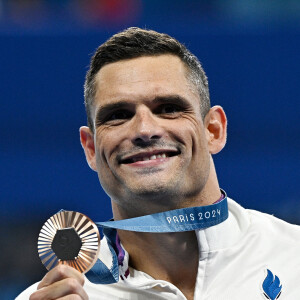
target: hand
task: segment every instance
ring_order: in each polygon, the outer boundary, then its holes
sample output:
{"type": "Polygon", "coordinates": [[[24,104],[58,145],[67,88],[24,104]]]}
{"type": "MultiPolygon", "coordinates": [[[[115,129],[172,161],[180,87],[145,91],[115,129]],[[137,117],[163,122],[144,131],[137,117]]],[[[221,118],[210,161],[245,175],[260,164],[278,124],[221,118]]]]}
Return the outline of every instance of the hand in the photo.
{"type": "Polygon", "coordinates": [[[51,300],[55,299],[64,300],[88,300],[88,296],[83,288],[84,280],[84,276],[80,272],[73,268],[69,266],[63,265],[58,265],[58,266],[49,271],[44,277],[39,284],[37,288],[37,291],[32,294],[29,299],[32,300],[39,300],[43,299],[51,300]]]}

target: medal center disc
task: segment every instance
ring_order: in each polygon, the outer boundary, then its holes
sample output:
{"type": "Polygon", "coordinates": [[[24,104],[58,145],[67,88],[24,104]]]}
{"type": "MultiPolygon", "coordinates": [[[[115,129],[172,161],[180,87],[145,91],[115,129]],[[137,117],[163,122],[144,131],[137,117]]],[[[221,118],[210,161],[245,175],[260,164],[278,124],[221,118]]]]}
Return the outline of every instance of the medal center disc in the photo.
{"type": "Polygon", "coordinates": [[[78,255],[81,248],[82,244],[81,240],[74,228],[66,228],[64,229],[59,229],[56,233],[52,243],[52,249],[58,258],[58,259],[63,260],[71,260],[75,259],[78,255]]]}

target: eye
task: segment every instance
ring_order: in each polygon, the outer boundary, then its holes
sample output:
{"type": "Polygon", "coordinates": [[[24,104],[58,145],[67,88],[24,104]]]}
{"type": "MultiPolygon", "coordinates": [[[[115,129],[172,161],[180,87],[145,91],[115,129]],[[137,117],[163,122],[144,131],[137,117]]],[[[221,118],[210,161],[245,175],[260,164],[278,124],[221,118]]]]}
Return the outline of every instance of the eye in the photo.
{"type": "Polygon", "coordinates": [[[132,113],[126,110],[119,110],[114,112],[105,120],[107,121],[122,120],[126,119],[130,119],[132,117],[132,113]]]}
{"type": "Polygon", "coordinates": [[[158,110],[158,113],[163,114],[172,114],[177,113],[181,111],[182,111],[182,109],[176,105],[172,104],[163,104],[165,105],[161,105],[158,110]]]}

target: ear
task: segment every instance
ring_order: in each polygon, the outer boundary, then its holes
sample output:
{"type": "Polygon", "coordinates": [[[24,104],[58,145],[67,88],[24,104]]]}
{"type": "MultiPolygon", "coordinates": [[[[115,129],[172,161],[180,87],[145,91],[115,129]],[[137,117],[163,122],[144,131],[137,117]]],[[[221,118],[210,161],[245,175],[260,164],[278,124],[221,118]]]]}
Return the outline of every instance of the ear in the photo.
{"type": "Polygon", "coordinates": [[[206,130],[206,136],[208,143],[209,152],[212,154],[216,154],[222,150],[226,143],[227,135],[227,119],[224,111],[222,107],[220,106],[215,106],[210,109],[210,110],[206,116],[204,121],[204,125],[206,130]]]}
{"type": "Polygon", "coordinates": [[[91,169],[97,172],[96,165],[95,147],[94,142],[94,135],[91,131],[89,127],[85,126],[81,126],[83,127],[80,127],[80,138],[81,144],[84,150],[87,162],[91,169]]]}

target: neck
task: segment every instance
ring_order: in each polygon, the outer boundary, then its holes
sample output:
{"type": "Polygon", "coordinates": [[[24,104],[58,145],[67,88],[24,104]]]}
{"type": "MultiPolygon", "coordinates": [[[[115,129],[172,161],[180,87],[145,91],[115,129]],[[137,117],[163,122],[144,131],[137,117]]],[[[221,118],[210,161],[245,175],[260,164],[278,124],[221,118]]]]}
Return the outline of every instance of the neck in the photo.
{"type": "Polygon", "coordinates": [[[198,244],[195,232],[194,231],[174,233],[160,233],[156,234],[148,233],[141,233],[118,230],[118,233],[123,245],[129,254],[130,259],[129,263],[134,269],[142,271],[148,274],[155,279],[168,281],[178,287],[187,298],[188,299],[193,299],[193,297],[196,281],[197,274],[199,253],[198,252],[198,244]]]}

